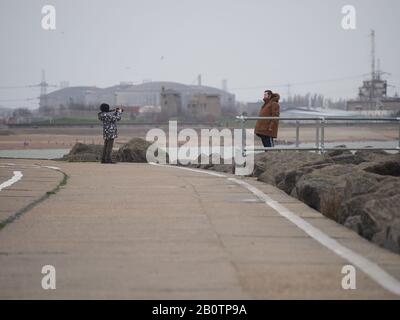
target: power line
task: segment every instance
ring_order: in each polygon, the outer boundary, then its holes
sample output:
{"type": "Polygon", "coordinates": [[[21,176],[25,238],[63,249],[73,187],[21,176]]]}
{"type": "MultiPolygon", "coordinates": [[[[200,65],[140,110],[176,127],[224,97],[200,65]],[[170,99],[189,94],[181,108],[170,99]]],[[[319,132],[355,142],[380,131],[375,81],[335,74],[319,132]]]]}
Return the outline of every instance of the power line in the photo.
{"type": "Polygon", "coordinates": [[[0,102],[11,102],[26,101],[30,101],[35,100],[40,98],[35,97],[37,98],[32,98],[16,99],[10,99],[0,100],[0,102]]]}
{"type": "Polygon", "coordinates": [[[29,88],[32,86],[0,86],[0,89],[24,89],[29,88]]]}
{"type": "MultiPolygon", "coordinates": [[[[294,83],[290,83],[290,86],[297,86],[314,84],[325,83],[343,81],[343,80],[358,79],[362,78],[365,75],[359,75],[357,76],[353,76],[338,78],[329,79],[321,80],[310,81],[294,83]]],[[[288,86],[287,82],[286,84],[266,85],[262,86],[246,87],[232,88],[229,90],[244,90],[259,89],[271,87],[288,87],[288,86]]]]}

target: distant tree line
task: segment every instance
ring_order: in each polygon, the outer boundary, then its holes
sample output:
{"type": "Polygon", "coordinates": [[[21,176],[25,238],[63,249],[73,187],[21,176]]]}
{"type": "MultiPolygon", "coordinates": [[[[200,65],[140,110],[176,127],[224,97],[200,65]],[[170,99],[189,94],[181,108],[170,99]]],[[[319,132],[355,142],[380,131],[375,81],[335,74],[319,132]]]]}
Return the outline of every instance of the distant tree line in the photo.
{"type": "Polygon", "coordinates": [[[39,114],[45,116],[69,116],[80,117],[92,116],[98,113],[98,106],[92,104],[86,105],[79,103],[71,103],[71,102],[67,105],[61,104],[57,107],[50,106],[46,105],[39,107],[39,114]]]}
{"type": "Polygon", "coordinates": [[[28,118],[32,117],[32,111],[26,108],[18,108],[14,110],[13,109],[12,116],[14,118],[28,118]]]}
{"type": "Polygon", "coordinates": [[[296,94],[291,96],[287,98],[281,100],[283,106],[290,108],[299,107],[321,108],[325,108],[346,109],[346,100],[341,98],[337,100],[333,100],[329,98],[325,98],[323,94],[310,93],[304,94],[306,95],[296,94]]]}

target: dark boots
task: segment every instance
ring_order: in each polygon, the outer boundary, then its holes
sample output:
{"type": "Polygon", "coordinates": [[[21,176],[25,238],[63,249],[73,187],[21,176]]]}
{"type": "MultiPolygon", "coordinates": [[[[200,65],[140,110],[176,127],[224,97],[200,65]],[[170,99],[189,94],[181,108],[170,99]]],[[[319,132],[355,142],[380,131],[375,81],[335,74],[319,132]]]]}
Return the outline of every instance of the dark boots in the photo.
{"type": "Polygon", "coordinates": [[[112,151],[113,147],[114,139],[105,139],[104,142],[104,144],[102,156],[101,163],[115,163],[113,162],[112,161],[112,151]]]}

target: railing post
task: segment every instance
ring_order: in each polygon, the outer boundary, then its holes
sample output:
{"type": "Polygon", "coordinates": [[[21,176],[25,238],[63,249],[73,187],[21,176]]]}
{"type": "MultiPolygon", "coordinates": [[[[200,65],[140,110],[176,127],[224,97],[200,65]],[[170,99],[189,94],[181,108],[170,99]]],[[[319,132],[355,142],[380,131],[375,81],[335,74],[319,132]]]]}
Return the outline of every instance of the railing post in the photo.
{"type": "Polygon", "coordinates": [[[321,147],[320,151],[321,149],[321,153],[322,155],[325,151],[324,146],[325,140],[324,142],[325,136],[324,138],[325,125],[325,121],[326,123],[325,117],[321,117],[320,124],[321,122],[321,147]]]}
{"type": "Polygon", "coordinates": [[[400,117],[397,117],[396,120],[398,121],[399,129],[398,144],[399,152],[400,154],[400,117]]]}
{"type": "Polygon", "coordinates": [[[296,120],[296,147],[299,147],[299,122],[300,121],[296,120]]]}
{"type": "Polygon", "coordinates": [[[241,119],[241,131],[242,135],[241,140],[241,148],[242,156],[245,157],[246,157],[245,144],[245,120],[243,115],[242,114],[240,121],[241,119]]]}
{"type": "Polygon", "coordinates": [[[320,139],[319,137],[320,125],[320,119],[316,120],[316,148],[319,150],[317,151],[319,154],[320,150],[319,151],[320,146],[319,139],[320,139]]]}

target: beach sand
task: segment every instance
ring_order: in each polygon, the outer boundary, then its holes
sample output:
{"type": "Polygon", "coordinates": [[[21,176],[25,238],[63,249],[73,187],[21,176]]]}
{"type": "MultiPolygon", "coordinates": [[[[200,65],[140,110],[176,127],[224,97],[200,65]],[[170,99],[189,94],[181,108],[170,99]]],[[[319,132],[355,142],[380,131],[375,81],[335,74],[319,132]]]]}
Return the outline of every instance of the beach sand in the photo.
{"type": "MultiPolygon", "coordinates": [[[[0,134],[0,150],[44,149],[66,149],[71,148],[76,142],[99,144],[103,144],[102,131],[101,126],[85,127],[53,127],[49,128],[45,127],[31,128],[12,128],[8,130],[11,134],[0,134]]],[[[399,136],[399,129],[397,125],[367,124],[351,125],[352,126],[340,125],[330,126],[325,128],[325,142],[386,141],[390,141],[397,140],[399,136]]],[[[151,129],[157,127],[162,129],[167,133],[169,128],[165,125],[160,126],[140,125],[135,126],[119,126],[119,136],[115,143],[115,147],[118,147],[125,143],[133,137],[138,137],[145,138],[147,132],[151,129]]],[[[291,143],[295,143],[296,131],[295,126],[290,126],[286,124],[282,124],[279,129],[277,142],[291,143]]],[[[300,129],[300,142],[315,142],[316,134],[316,128],[309,126],[302,126],[300,129]]],[[[198,126],[193,128],[198,132],[205,126],[198,126]]],[[[254,142],[259,145],[260,141],[257,137],[254,142]]],[[[178,131],[182,129],[183,127],[179,127],[178,131]]]]}

